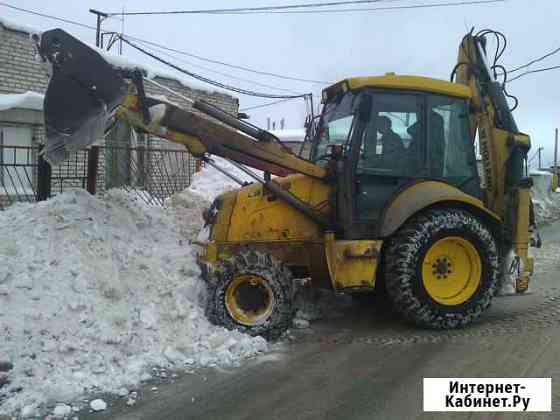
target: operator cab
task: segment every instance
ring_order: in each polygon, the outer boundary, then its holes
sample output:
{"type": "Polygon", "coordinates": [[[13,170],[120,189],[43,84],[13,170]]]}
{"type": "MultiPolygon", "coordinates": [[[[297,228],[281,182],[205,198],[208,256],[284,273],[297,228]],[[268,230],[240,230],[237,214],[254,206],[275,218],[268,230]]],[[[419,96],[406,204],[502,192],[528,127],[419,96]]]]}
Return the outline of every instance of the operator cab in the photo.
{"type": "Polygon", "coordinates": [[[333,145],[340,145],[343,149],[342,163],[337,166],[339,220],[344,227],[344,237],[355,239],[377,237],[383,212],[397,194],[407,187],[424,180],[443,181],[476,198],[481,199],[481,191],[470,127],[468,104],[470,92],[466,86],[420,77],[387,75],[383,77],[348,79],[326,89],[323,93],[324,108],[312,148],[311,159],[319,164],[326,164],[330,156],[330,150],[333,145]]]}

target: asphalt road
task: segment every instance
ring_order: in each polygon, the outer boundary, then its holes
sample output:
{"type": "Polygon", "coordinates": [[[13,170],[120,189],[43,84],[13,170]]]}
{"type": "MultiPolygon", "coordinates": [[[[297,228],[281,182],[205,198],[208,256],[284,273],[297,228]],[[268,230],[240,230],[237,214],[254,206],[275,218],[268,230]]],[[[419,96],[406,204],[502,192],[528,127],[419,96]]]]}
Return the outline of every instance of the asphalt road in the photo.
{"type": "Polygon", "coordinates": [[[81,416],[79,418],[128,420],[137,419],[217,419],[221,420],[262,419],[390,419],[560,419],[560,264],[560,225],[548,227],[543,233],[547,248],[533,281],[533,293],[524,296],[498,298],[489,312],[477,325],[462,331],[438,333],[417,330],[403,324],[390,312],[373,310],[364,304],[353,307],[347,315],[334,321],[320,321],[312,324],[312,331],[302,333],[292,342],[282,344],[273,352],[249,361],[240,368],[229,370],[206,370],[180,377],[172,383],[158,385],[158,391],[153,393],[148,385],[135,407],[126,407],[122,401],[113,401],[111,409],[103,413],[81,416]],[[422,381],[423,377],[553,377],[552,413],[422,413],[422,381]]]}

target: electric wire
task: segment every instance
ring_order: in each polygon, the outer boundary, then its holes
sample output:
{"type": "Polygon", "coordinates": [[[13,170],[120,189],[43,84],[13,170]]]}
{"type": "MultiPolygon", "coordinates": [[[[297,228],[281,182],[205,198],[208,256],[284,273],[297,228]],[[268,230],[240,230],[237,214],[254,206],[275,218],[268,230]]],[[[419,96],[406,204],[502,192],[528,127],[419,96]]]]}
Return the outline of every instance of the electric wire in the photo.
{"type": "MultiPolygon", "coordinates": [[[[130,35],[127,35],[127,38],[172,52],[183,55],[203,61],[256,74],[287,80],[324,85],[332,84],[332,82],[309,79],[289,76],[259,70],[204,57],[199,55],[171,48],[154,42],[130,35]]],[[[96,27],[79,22],[22,8],[2,2],[0,2],[0,6],[2,6],[22,12],[66,23],[93,30],[97,29],[96,27]]]]}
{"type": "Polygon", "coordinates": [[[560,47],[536,59],[530,61],[526,64],[517,67],[511,70],[509,70],[509,73],[517,72],[518,71],[528,67],[547,58],[560,52],[560,47]]]}
{"type": "Polygon", "coordinates": [[[0,6],[3,6],[15,10],[42,17],[63,22],[66,23],[82,27],[84,28],[96,30],[96,27],[79,22],[55,16],[34,11],[15,6],[2,2],[0,2],[0,6]]]}
{"type": "MultiPolygon", "coordinates": [[[[345,1],[325,2],[276,6],[245,7],[239,8],[215,9],[184,10],[170,11],[154,11],[128,12],[124,13],[125,16],[144,15],[159,15],[182,14],[222,14],[234,12],[248,12],[265,11],[282,10],[297,9],[321,7],[326,7],[361,4],[367,4],[392,1],[401,1],[399,0],[352,0],[350,1],[345,1]]],[[[108,15],[123,15],[122,11],[121,12],[108,13],[108,15]]]]}
{"type": "Polygon", "coordinates": [[[163,49],[164,50],[172,52],[214,64],[216,64],[231,68],[256,74],[278,78],[288,80],[309,83],[324,85],[331,85],[333,82],[301,78],[283,75],[275,73],[258,70],[248,67],[242,66],[204,57],[199,55],[184,51],[171,48],[161,44],[146,40],[130,35],[126,35],[126,37],[135,41],[163,49]]]}
{"type": "Polygon", "coordinates": [[[144,54],[178,71],[198,80],[220,88],[241,94],[251,96],[274,99],[303,98],[309,94],[285,95],[279,95],[253,91],[236,87],[220,82],[211,79],[189,71],[170,62],[152,53],[130,41],[121,35],[121,40],[131,47],[144,54]]]}
{"type": "Polygon", "coordinates": [[[551,67],[538,69],[533,70],[522,73],[513,78],[508,81],[509,83],[525,76],[530,74],[543,72],[558,69],[560,69],[560,65],[556,65],[551,67]]]}
{"type": "Polygon", "coordinates": [[[283,99],[268,103],[252,106],[246,107],[239,110],[242,112],[263,108],[276,105],[282,103],[287,102],[292,100],[294,98],[285,98],[287,99],[283,99]]]}
{"type": "Polygon", "coordinates": [[[166,52],[161,49],[157,49],[154,47],[147,46],[148,44],[144,43],[141,41],[136,41],[142,44],[146,44],[142,46],[148,50],[155,51],[159,54],[161,54],[178,62],[197,68],[239,81],[250,83],[254,85],[277,90],[284,91],[299,95],[300,93],[293,90],[267,84],[244,78],[240,77],[227,73],[226,73],[204,66],[179,58],[166,52]]]}
{"type": "Polygon", "coordinates": [[[474,0],[468,1],[422,4],[414,5],[391,6],[368,8],[353,8],[333,9],[295,10],[277,10],[270,8],[259,10],[236,11],[235,9],[213,9],[202,11],[197,11],[193,10],[189,11],[153,12],[136,12],[136,14],[154,14],[158,15],[165,14],[192,14],[225,15],[238,15],[261,14],[314,14],[335,13],[358,12],[365,12],[389,10],[431,8],[437,7],[460,6],[486,4],[504,2],[507,0],[474,0]]]}

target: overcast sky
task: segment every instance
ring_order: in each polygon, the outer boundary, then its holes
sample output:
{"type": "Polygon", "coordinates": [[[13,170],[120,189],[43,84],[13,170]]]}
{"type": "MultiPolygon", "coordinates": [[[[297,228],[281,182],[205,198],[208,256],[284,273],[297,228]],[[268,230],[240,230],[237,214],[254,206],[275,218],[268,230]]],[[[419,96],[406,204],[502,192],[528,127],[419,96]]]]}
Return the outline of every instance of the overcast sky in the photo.
{"type": "MultiPolygon", "coordinates": [[[[502,63],[511,69],[560,46],[560,3],[556,0],[510,0],[502,3],[451,7],[331,14],[216,16],[208,15],[134,16],[125,19],[125,33],[209,58],[275,73],[315,80],[334,81],[353,76],[379,75],[389,72],[427,76],[446,79],[455,63],[459,42],[470,27],[497,29],[508,37],[508,47],[502,63]]],[[[510,92],[519,97],[520,105],[514,114],[520,129],[533,137],[533,151],[540,145],[545,147],[546,164],[552,158],[554,128],[560,125],[560,70],[526,76],[510,84],[510,92]]],[[[128,11],[165,10],[295,4],[310,2],[306,0],[281,1],[277,0],[250,1],[246,0],[191,0],[187,2],[175,0],[138,0],[132,1],[98,0],[73,2],[58,0],[13,0],[7,2],[20,7],[95,25],[95,18],[87,9],[94,8],[104,11],[120,11],[123,7],[128,11]]],[[[253,123],[265,127],[267,116],[278,121],[284,116],[288,128],[301,127],[306,112],[301,99],[275,106],[249,111],[253,123]]],[[[322,86],[262,76],[182,57],[182,59],[226,73],[284,89],[320,94],[322,86]]],[[[0,6],[0,16],[43,29],[61,27],[80,37],[93,43],[95,39],[94,31],[22,13],[0,6]]],[[[185,67],[209,77],[241,87],[268,92],[272,90],[205,71],[180,63],[185,67]]],[[[437,3],[444,0],[391,0],[378,4],[386,6],[437,3]]],[[[241,108],[271,101],[239,95],[241,108]]],[[[560,53],[543,62],[532,65],[532,69],[560,64],[560,53]]],[[[104,30],[120,30],[121,23],[115,19],[104,21],[104,30]]],[[[129,47],[125,47],[124,54],[149,62],[129,47]]]]}

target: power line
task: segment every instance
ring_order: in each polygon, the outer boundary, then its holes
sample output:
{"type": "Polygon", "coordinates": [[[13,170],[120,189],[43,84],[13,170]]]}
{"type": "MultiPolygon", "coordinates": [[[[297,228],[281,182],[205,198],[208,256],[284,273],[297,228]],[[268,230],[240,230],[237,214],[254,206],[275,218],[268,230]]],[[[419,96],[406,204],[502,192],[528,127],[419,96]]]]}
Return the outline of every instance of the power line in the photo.
{"type": "Polygon", "coordinates": [[[414,5],[392,6],[369,8],[349,8],[341,9],[319,10],[303,10],[285,11],[241,12],[232,12],[226,14],[237,15],[260,14],[319,14],[336,13],[359,12],[368,12],[377,11],[396,10],[430,8],[458,6],[477,5],[504,2],[507,0],[477,0],[475,1],[466,1],[442,3],[435,3],[414,5]]]}
{"type": "Polygon", "coordinates": [[[96,30],[96,27],[92,26],[79,22],[46,14],[14,6],[6,3],[0,2],[0,6],[3,6],[15,10],[46,18],[59,21],[70,24],[82,27],[84,28],[96,30]]]}
{"type": "MultiPolygon", "coordinates": [[[[323,9],[305,10],[277,10],[273,8],[266,8],[258,10],[249,10],[252,8],[245,8],[248,10],[224,9],[197,10],[162,12],[137,12],[135,13],[141,15],[182,14],[196,14],[223,15],[239,15],[262,14],[314,14],[336,13],[359,12],[367,12],[389,10],[397,10],[441,7],[460,6],[488,4],[493,3],[504,2],[507,0],[475,0],[471,1],[465,1],[442,3],[436,3],[411,5],[364,8],[323,9]]],[[[379,1],[397,1],[395,0],[379,0],[377,1],[366,1],[369,3],[376,3],[379,1]]],[[[278,6],[280,8],[285,9],[289,6],[278,6]]]]}
{"type": "Polygon", "coordinates": [[[200,56],[192,53],[171,48],[157,43],[129,35],[127,37],[136,41],[149,45],[157,47],[162,49],[168,51],[183,55],[203,61],[224,66],[257,74],[278,78],[288,80],[310,83],[324,85],[329,85],[333,82],[316,80],[287,76],[269,72],[257,70],[252,68],[228,63],[221,61],[200,56]]]}
{"type": "Polygon", "coordinates": [[[240,109],[241,112],[257,109],[272,106],[282,103],[292,100],[292,98],[285,98],[287,99],[283,99],[276,101],[264,104],[257,105],[255,106],[247,107],[240,109]]]}
{"type": "MultiPolygon", "coordinates": [[[[128,38],[175,53],[191,57],[203,61],[256,74],[258,74],[287,80],[325,85],[331,84],[331,82],[308,79],[282,75],[275,73],[258,70],[243,66],[228,63],[208,58],[188,52],[170,48],[160,44],[140,38],[134,36],[128,35],[128,38]]],[[[17,7],[6,3],[0,2],[0,6],[4,6],[18,11],[51,19],[82,27],[96,31],[96,27],[67,19],[17,7]]]]}
{"type": "Polygon", "coordinates": [[[513,78],[507,81],[509,83],[516,80],[529,74],[543,72],[558,69],[560,69],[560,65],[556,65],[551,67],[538,69],[525,72],[520,74],[513,78]]]}
{"type": "MultiPolygon", "coordinates": [[[[157,11],[135,12],[128,12],[123,15],[161,15],[182,14],[224,14],[236,12],[252,12],[263,11],[284,10],[310,8],[321,7],[327,7],[347,5],[379,3],[385,1],[401,1],[399,0],[354,0],[352,1],[344,1],[326,2],[275,6],[248,7],[240,8],[214,9],[185,10],[169,11],[157,11]]],[[[122,15],[120,11],[119,13],[109,13],[109,15],[122,15]]]]}
{"type": "Polygon", "coordinates": [[[126,38],[121,36],[121,40],[133,48],[174,69],[198,80],[226,90],[229,90],[241,94],[252,96],[274,99],[303,98],[307,96],[307,94],[289,95],[279,95],[257,92],[246,89],[239,88],[219,82],[186,70],[154,54],[131,42],[126,38]]]}
{"type": "Polygon", "coordinates": [[[513,73],[528,67],[549,57],[559,52],[560,52],[560,47],[548,53],[521,66],[520,66],[508,71],[508,73],[513,73]]]}
{"type": "MultiPolygon", "coordinates": [[[[292,90],[257,82],[253,80],[247,79],[226,73],[197,64],[191,62],[177,57],[170,54],[166,53],[161,49],[158,49],[154,47],[151,47],[151,50],[168,57],[173,59],[179,62],[207,71],[218,74],[222,76],[227,77],[232,79],[249,83],[263,87],[294,93],[299,95],[300,93],[292,90]]],[[[141,41],[137,41],[143,44],[148,44],[141,41]]],[[[150,47],[144,47],[150,50],[150,47]]]]}

